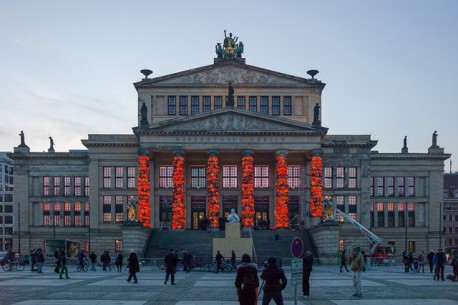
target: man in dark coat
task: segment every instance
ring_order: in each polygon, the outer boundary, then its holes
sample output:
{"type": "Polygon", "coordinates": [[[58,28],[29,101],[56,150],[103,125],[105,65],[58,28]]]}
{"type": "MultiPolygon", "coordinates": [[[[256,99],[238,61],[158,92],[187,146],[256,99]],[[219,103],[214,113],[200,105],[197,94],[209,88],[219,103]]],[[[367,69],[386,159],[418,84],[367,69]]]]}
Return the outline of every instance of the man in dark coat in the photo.
{"type": "Polygon", "coordinates": [[[176,268],[178,260],[178,256],[174,253],[173,249],[170,249],[169,253],[165,256],[164,261],[164,262],[166,266],[166,277],[164,283],[165,286],[168,283],[169,275],[171,276],[171,284],[173,285],[177,284],[175,282],[175,278],[176,268]]]}
{"type": "Polygon", "coordinates": [[[140,271],[139,267],[139,263],[138,258],[134,250],[135,249],[130,249],[130,254],[128,260],[127,258],[128,263],[129,273],[128,279],[126,281],[130,283],[130,282],[133,277],[135,285],[137,282],[138,284],[136,273],[140,271]]]}
{"type": "Polygon", "coordinates": [[[261,275],[261,279],[265,280],[263,290],[264,292],[262,305],[269,304],[271,299],[273,299],[277,305],[283,305],[283,299],[281,291],[286,287],[287,283],[287,279],[283,270],[277,266],[277,262],[275,257],[270,257],[267,262],[266,268],[263,271],[261,275]]]}
{"type": "Polygon", "coordinates": [[[222,266],[222,262],[224,259],[223,255],[221,254],[219,250],[217,250],[217,253],[215,257],[216,263],[216,273],[219,273],[220,268],[224,273],[224,269],[222,269],[221,264],[222,266]]]}
{"type": "Polygon", "coordinates": [[[434,258],[435,254],[433,250],[430,250],[430,251],[427,256],[428,261],[430,268],[430,273],[433,273],[434,262],[434,258]]]}
{"type": "Polygon", "coordinates": [[[257,289],[259,286],[259,279],[257,273],[257,267],[255,263],[251,263],[251,257],[247,254],[243,254],[242,259],[242,263],[238,266],[236,278],[235,283],[235,287],[237,288],[237,292],[238,298],[240,305],[253,305],[257,304],[257,289]]]}
{"type": "Polygon", "coordinates": [[[303,295],[304,297],[308,297],[310,293],[310,285],[309,281],[311,272],[312,272],[313,260],[312,252],[310,251],[306,251],[305,255],[303,258],[303,276],[302,285],[303,295]]]}
{"type": "Polygon", "coordinates": [[[56,264],[56,266],[54,270],[55,273],[59,273],[60,272],[60,268],[61,266],[59,257],[60,253],[59,249],[56,248],[56,249],[54,253],[55,260],[56,264]]]}

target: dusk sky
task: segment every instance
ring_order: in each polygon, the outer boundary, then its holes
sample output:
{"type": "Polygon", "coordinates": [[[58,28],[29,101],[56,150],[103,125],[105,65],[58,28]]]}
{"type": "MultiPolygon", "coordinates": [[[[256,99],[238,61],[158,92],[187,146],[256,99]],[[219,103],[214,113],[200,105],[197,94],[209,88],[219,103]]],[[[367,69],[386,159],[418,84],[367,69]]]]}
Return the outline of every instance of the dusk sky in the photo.
{"type": "MultiPolygon", "coordinates": [[[[32,151],[40,152],[49,149],[49,136],[53,137],[56,151],[63,152],[73,149],[86,149],[80,142],[90,134],[130,134],[137,121],[137,96],[133,83],[141,80],[140,69],[152,69],[155,77],[212,64],[216,42],[223,42],[225,28],[244,42],[246,64],[306,78],[306,70],[314,69],[321,71],[316,77],[326,84],[322,97],[322,125],[329,128],[328,134],[368,134],[379,143],[374,149],[380,152],[401,153],[404,135],[408,137],[409,152],[426,153],[435,130],[438,134],[437,144],[452,155],[453,171],[458,171],[458,139],[457,135],[458,95],[458,0],[348,1],[206,1],[200,0],[184,1],[44,1],[0,0],[0,98],[2,125],[0,129],[0,151],[12,151],[20,142],[19,132],[23,129],[26,143],[32,151]]],[[[446,160],[444,171],[450,171],[450,160],[446,160]]]]}

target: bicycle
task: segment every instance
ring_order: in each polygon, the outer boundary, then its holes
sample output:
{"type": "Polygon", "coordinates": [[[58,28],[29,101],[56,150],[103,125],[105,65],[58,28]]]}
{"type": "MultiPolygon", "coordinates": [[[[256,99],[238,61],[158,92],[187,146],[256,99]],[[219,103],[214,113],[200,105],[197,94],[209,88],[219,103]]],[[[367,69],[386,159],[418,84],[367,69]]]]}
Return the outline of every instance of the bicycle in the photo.
{"type": "Polygon", "coordinates": [[[14,261],[4,263],[3,265],[2,263],[2,267],[4,271],[23,271],[25,267],[24,264],[19,262],[19,261],[15,259],[14,261]]]}
{"type": "Polygon", "coordinates": [[[78,272],[82,271],[87,272],[89,267],[89,263],[86,261],[82,262],[79,262],[77,266],[77,272],[78,272]]]}

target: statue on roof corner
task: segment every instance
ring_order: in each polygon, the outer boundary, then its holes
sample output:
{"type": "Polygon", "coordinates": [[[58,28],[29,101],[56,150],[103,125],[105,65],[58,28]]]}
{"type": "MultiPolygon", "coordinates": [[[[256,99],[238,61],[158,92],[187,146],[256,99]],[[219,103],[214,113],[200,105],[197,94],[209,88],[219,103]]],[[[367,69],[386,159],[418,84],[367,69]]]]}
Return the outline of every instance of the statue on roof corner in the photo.
{"type": "Polygon", "coordinates": [[[225,36],[222,46],[221,43],[217,43],[215,47],[215,51],[217,55],[218,58],[242,58],[242,54],[244,50],[244,46],[242,42],[237,43],[238,39],[238,37],[234,36],[233,37],[231,32],[228,37],[226,34],[226,30],[224,30],[224,36],[225,36]]]}

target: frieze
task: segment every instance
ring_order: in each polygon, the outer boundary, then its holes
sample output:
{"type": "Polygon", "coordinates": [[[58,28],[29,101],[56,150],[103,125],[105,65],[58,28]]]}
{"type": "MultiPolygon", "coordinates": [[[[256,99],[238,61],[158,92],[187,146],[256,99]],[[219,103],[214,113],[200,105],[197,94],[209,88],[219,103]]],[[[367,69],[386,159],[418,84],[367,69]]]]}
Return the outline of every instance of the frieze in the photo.
{"type": "Polygon", "coordinates": [[[286,137],[264,136],[252,137],[230,136],[178,136],[174,138],[176,143],[244,143],[248,142],[253,143],[286,143],[286,137]]]}

